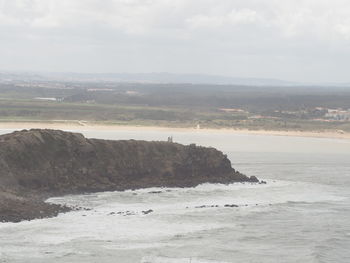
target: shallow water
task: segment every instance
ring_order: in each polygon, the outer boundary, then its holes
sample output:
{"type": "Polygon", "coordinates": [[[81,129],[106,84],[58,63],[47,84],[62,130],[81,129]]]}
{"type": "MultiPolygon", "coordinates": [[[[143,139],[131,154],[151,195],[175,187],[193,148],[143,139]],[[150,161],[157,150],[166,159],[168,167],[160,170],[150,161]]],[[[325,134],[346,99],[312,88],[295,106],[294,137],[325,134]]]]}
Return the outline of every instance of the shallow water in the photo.
{"type": "MultiPolygon", "coordinates": [[[[216,147],[228,154],[236,169],[248,175],[255,175],[267,181],[266,185],[239,184],[225,185],[204,184],[195,188],[183,189],[178,188],[150,189],[120,192],[110,192],[55,198],[48,200],[52,202],[83,206],[89,210],[62,214],[55,218],[18,223],[0,223],[0,262],[181,262],[350,262],[350,142],[345,140],[295,137],[192,133],[183,133],[173,132],[175,141],[183,143],[193,143],[216,147]],[[239,207],[224,207],[228,204],[235,204],[239,207]],[[142,212],[150,209],[154,211],[148,214],[142,212]]],[[[90,132],[83,132],[90,137],[112,139],[126,139],[165,140],[169,134],[162,132],[137,132],[133,131],[107,132],[90,132]]]]}

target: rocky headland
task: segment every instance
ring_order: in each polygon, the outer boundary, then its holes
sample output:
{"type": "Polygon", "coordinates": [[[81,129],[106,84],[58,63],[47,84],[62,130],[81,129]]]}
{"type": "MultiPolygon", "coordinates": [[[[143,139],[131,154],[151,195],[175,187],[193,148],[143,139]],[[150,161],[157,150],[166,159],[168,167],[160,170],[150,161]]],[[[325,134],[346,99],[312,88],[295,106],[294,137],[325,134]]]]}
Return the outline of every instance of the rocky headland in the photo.
{"type": "Polygon", "coordinates": [[[193,187],[203,183],[221,183],[226,184],[236,182],[258,182],[257,177],[248,177],[233,169],[229,160],[223,153],[213,148],[201,147],[193,144],[185,146],[177,143],[156,141],[152,142],[129,140],[116,141],[96,139],[87,139],[82,134],[65,132],[58,130],[35,129],[31,130],[23,130],[0,136],[0,222],[15,222],[57,215],[61,212],[69,211],[70,208],[44,202],[48,197],[92,192],[133,189],[152,187],[193,187]]]}

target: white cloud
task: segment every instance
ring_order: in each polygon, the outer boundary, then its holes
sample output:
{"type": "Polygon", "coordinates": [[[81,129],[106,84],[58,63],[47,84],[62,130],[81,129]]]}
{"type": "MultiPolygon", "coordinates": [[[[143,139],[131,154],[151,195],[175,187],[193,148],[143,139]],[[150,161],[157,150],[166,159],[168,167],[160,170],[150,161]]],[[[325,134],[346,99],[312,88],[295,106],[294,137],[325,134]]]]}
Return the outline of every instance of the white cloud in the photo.
{"type": "Polygon", "coordinates": [[[139,34],[151,33],[157,29],[164,28],[168,30],[209,29],[227,30],[227,27],[242,26],[249,24],[255,24],[258,28],[270,27],[279,35],[283,37],[296,37],[304,35],[317,35],[326,41],[336,33],[347,38],[347,33],[344,34],[344,28],[350,25],[348,17],[350,16],[350,2],[343,0],[259,0],[223,0],[219,1],[205,0],[108,0],[101,1],[97,0],[0,0],[0,26],[11,25],[16,25],[34,27],[65,27],[88,26],[92,24],[98,24],[112,27],[131,34],[139,34]]]}
{"type": "Polygon", "coordinates": [[[231,23],[235,24],[246,23],[254,23],[257,19],[257,12],[253,10],[247,9],[243,9],[241,10],[232,10],[228,15],[228,20],[232,22],[231,23]]]}
{"type": "MultiPolygon", "coordinates": [[[[0,57],[0,69],[12,64],[14,68],[25,65],[21,57],[35,56],[39,60],[45,50],[46,57],[36,67],[45,69],[48,55],[57,60],[57,69],[79,71],[79,58],[72,64],[72,50],[88,61],[91,60],[91,66],[88,62],[83,66],[97,72],[97,61],[105,61],[106,71],[123,70],[123,66],[131,70],[137,63],[137,71],[164,71],[183,70],[195,72],[200,68],[203,73],[253,75],[258,77],[260,73],[267,77],[294,78],[293,72],[303,78],[307,71],[314,78],[321,69],[313,64],[322,64],[326,70],[328,64],[341,63],[350,66],[350,0],[187,0],[0,0],[0,57]],[[257,66],[261,60],[269,60],[263,70],[257,66]],[[306,72],[301,72],[305,64],[309,65],[306,72]],[[69,65],[77,64],[68,69],[64,61],[69,65]],[[130,57],[134,57],[134,62],[130,62],[130,57]],[[116,63],[117,58],[120,64],[116,63]]],[[[347,79],[347,74],[344,69],[343,76],[347,79]]]]}
{"type": "Polygon", "coordinates": [[[201,14],[188,18],[186,21],[192,29],[201,28],[218,28],[228,26],[232,26],[236,25],[254,23],[257,19],[257,13],[253,10],[248,9],[244,9],[238,10],[234,9],[229,12],[225,14],[215,15],[205,15],[201,14]]]}
{"type": "Polygon", "coordinates": [[[350,38],[350,23],[346,24],[339,24],[335,25],[335,31],[337,32],[345,38],[349,40],[350,38]]]}

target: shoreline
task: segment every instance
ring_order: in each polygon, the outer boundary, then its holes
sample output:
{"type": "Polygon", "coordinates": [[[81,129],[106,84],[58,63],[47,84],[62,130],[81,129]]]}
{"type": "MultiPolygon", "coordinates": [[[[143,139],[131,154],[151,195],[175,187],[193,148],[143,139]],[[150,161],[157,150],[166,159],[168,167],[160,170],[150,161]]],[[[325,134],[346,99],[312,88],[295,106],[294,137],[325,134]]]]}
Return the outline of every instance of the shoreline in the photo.
{"type": "Polygon", "coordinates": [[[340,139],[350,139],[350,133],[331,131],[294,131],[272,130],[252,130],[244,129],[222,128],[200,128],[200,129],[185,127],[176,127],[154,126],[130,125],[107,124],[93,123],[82,121],[43,121],[33,122],[27,121],[29,122],[0,122],[0,129],[6,130],[35,129],[56,129],[74,131],[80,131],[85,130],[90,131],[94,130],[109,131],[159,131],[182,132],[211,133],[239,134],[254,135],[282,136],[301,137],[325,138],[340,139]]]}

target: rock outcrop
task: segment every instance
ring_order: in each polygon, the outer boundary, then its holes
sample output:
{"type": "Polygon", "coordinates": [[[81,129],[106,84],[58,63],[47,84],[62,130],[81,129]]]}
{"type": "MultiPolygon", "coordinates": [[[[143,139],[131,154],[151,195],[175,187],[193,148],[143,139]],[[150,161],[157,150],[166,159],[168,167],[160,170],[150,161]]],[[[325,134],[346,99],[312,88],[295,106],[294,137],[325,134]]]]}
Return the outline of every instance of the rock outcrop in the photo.
{"type": "Polygon", "coordinates": [[[67,211],[66,207],[48,204],[43,201],[47,197],[53,196],[111,190],[121,190],[152,187],[192,187],[202,183],[228,183],[248,181],[257,182],[257,177],[248,177],[234,170],[226,156],[216,149],[191,145],[185,146],[180,144],[168,142],[152,142],[129,140],[116,141],[95,139],[87,139],[82,134],[51,130],[36,130],[24,130],[0,136],[0,221],[16,221],[56,215],[59,211],[67,211]]]}

